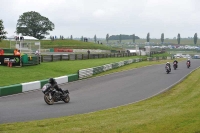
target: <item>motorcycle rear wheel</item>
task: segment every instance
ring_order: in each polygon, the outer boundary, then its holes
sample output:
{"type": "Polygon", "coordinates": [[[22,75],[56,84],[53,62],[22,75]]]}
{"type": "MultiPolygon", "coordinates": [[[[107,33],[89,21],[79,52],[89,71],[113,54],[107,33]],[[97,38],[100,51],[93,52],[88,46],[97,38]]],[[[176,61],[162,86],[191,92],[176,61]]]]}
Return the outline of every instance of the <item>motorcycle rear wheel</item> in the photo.
{"type": "Polygon", "coordinates": [[[62,100],[66,103],[69,103],[70,99],[69,95],[67,94],[65,98],[62,100]]]}
{"type": "Polygon", "coordinates": [[[49,95],[44,95],[44,101],[49,105],[53,105],[54,104],[54,100],[52,98],[50,99],[49,95]]]}

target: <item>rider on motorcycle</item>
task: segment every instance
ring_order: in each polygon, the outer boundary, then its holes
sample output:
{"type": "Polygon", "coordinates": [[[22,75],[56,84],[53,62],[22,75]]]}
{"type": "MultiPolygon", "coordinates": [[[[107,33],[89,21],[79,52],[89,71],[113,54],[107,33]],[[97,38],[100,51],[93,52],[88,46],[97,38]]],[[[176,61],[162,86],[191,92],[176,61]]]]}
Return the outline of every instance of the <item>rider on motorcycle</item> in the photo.
{"type": "Polygon", "coordinates": [[[191,64],[191,62],[189,58],[188,59],[186,63],[187,65],[188,61],[190,66],[191,64]]]}
{"type": "Polygon", "coordinates": [[[173,64],[177,63],[176,64],[176,65],[178,69],[178,61],[176,60],[174,60],[173,64]]]}
{"type": "Polygon", "coordinates": [[[166,66],[168,66],[170,71],[171,71],[171,66],[169,62],[168,63],[167,61],[166,66]]]}
{"type": "Polygon", "coordinates": [[[57,89],[55,90],[60,91],[64,96],[64,93],[62,89],[58,87],[58,85],[54,78],[50,78],[48,82],[49,82],[51,86],[48,87],[47,90],[51,88],[51,87],[57,89]]]}

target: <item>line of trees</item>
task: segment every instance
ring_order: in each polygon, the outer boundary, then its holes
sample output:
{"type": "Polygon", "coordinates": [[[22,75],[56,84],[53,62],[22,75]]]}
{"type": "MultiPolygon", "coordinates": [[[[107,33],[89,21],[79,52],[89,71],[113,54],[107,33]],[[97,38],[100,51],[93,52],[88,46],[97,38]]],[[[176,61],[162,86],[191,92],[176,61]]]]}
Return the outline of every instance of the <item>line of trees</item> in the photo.
{"type": "MultiPolygon", "coordinates": [[[[196,46],[198,38],[197,33],[195,33],[193,39],[194,37],[194,43],[196,46]]],[[[177,43],[180,44],[181,38],[180,33],[178,33],[177,38],[177,43]]],[[[146,41],[149,42],[150,42],[150,33],[147,33],[146,41]]],[[[164,32],[163,34],[162,32],[161,36],[160,40],[161,38],[161,42],[163,45],[164,39],[164,32]]]]}

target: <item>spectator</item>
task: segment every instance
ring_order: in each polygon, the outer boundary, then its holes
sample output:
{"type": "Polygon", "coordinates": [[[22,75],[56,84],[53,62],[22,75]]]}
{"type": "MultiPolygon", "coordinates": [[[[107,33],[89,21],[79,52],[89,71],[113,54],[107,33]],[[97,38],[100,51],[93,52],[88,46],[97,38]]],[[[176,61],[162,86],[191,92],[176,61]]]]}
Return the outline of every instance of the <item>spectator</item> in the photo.
{"type": "Polygon", "coordinates": [[[90,53],[90,50],[87,51],[89,56],[90,53]]]}
{"type": "Polygon", "coordinates": [[[20,55],[20,51],[19,53],[18,49],[15,49],[14,51],[14,55],[20,55]]]}
{"type": "Polygon", "coordinates": [[[4,55],[4,50],[2,49],[0,49],[0,55],[4,55]]]}
{"type": "Polygon", "coordinates": [[[39,50],[36,50],[35,55],[39,56],[37,55],[39,55],[39,50]]]}

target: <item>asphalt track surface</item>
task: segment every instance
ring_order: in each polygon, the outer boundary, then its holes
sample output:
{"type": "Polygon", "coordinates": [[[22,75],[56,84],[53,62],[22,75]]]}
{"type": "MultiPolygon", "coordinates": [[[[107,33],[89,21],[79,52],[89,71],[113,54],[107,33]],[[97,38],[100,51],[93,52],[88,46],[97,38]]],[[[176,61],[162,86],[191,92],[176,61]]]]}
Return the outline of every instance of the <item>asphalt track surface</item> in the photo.
{"type": "Polygon", "coordinates": [[[174,84],[187,75],[193,70],[200,66],[200,60],[196,59],[191,61],[193,63],[189,69],[186,66],[185,62],[180,62],[177,70],[172,70],[171,74],[166,74],[164,68],[164,64],[145,67],[135,69],[103,76],[73,82],[65,84],[61,86],[64,89],[69,89],[71,101],[69,103],[59,102],[52,105],[48,105],[44,102],[43,97],[43,93],[39,90],[0,98],[0,124],[5,123],[25,121],[46,119],[47,118],[52,118],[64,116],[68,116],[78,114],[87,113],[100,110],[116,107],[122,105],[139,101],[153,96],[165,90],[174,84]]]}

